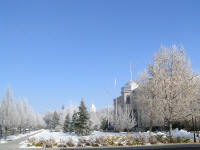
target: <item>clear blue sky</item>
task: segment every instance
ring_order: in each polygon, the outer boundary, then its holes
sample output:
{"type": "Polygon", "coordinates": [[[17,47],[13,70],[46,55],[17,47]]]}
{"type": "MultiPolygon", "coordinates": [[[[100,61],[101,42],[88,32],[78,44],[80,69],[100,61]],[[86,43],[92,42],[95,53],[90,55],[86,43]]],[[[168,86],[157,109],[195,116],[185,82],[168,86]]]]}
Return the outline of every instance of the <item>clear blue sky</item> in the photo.
{"type": "Polygon", "coordinates": [[[50,109],[60,109],[62,104],[67,105],[70,100],[79,105],[80,98],[84,96],[87,105],[93,103],[99,108],[107,104],[109,98],[109,105],[113,104],[112,99],[114,96],[114,78],[117,77],[118,83],[117,94],[119,95],[121,86],[129,80],[129,62],[133,62],[134,77],[145,68],[150,61],[153,55],[161,45],[169,46],[173,44],[183,45],[189,58],[190,58],[194,69],[198,71],[200,67],[200,1],[168,0],[140,0],[136,1],[132,0],[74,0],[6,0],[0,0],[0,7],[0,97],[1,99],[6,87],[10,86],[14,92],[15,97],[26,97],[35,110],[43,113],[50,109]],[[109,90],[109,96],[106,96],[106,90],[109,90]]]}

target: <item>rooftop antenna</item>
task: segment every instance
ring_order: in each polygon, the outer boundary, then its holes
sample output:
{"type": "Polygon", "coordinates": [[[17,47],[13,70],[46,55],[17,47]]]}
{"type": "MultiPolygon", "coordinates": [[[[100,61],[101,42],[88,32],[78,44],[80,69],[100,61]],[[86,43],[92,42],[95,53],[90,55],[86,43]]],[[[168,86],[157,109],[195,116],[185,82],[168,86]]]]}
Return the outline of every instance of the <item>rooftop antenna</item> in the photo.
{"type": "Polygon", "coordinates": [[[132,63],[130,61],[130,81],[132,81],[132,63]]]}

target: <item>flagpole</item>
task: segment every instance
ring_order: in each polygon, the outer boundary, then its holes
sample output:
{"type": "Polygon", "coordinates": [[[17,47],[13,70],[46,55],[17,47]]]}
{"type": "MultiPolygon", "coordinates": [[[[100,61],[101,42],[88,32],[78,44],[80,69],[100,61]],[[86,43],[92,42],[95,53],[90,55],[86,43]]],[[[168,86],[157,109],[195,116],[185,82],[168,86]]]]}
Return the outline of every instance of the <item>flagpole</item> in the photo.
{"type": "Polygon", "coordinates": [[[116,114],[115,114],[117,118],[117,107],[118,107],[117,100],[116,89],[117,83],[117,79],[115,77],[115,87],[114,85],[115,89],[115,96],[116,108],[116,113],[115,111],[116,114]]]}
{"type": "Polygon", "coordinates": [[[107,99],[107,116],[108,126],[108,130],[109,128],[109,93],[110,92],[106,91],[107,99]]]}

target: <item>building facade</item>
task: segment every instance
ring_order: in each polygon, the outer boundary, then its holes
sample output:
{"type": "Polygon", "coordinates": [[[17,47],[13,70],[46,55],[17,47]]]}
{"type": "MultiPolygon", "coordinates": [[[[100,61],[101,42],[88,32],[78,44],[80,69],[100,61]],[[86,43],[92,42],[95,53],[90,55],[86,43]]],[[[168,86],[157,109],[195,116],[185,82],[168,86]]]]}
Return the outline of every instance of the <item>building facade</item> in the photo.
{"type": "MultiPolygon", "coordinates": [[[[148,104],[145,104],[144,101],[142,101],[140,100],[138,95],[140,94],[139,85],[135,82],[131,80],[125,84],[121,89],[121,95],[113,100],[114,102],[114,118],[118,116],[119,114],[128,109],[129,109],[129,112],[133,111],[135,118],[137,122],[137,128],[141,128],[148,127],[150,119],[148,115],[148,112],[145,112],[144,109],[147,110],[148,106],[148,104]]],[[[163,121],[162,119],[158,117],[159,118],[154,119],[154,121],[153,125],[155,126],[159,126],[163,125],[163,121]]]]}

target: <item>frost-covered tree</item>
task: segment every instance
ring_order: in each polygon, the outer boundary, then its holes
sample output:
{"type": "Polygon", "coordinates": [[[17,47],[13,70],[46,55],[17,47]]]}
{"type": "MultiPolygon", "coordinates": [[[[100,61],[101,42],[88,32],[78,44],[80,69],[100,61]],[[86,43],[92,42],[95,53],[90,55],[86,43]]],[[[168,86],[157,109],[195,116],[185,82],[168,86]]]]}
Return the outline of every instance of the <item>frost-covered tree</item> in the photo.
{"type": "Polygon", "coordinates": [[[36,114],[28,104],[26,100],[22,103],[22,101],[20,100],[15,103],[15,100],[10,88],[7,88],[4,96],[2,101],[0,105],[0,126],[4,128],[5,136],[6,138],[8,130],[13,132],[11,133],[14,134],[17,129],[18,129],[21,134],[22,129],[24,132],[26,128],[33,129],[39,125],[40,123],[40,127],[42,127],[44,126],[44,122],[40,115],[38,113],[38,120],[36,114]]]}
{"type": "Polygon", "coordinates": [[[99,120],[100,120],[101,124],[102,127],[102,122],[103,124],[107,122],[107,128],[111,129],[114,124],[114,115],[113,108],[111,107],[107,108],[109,107],[104,107],[102,108],[98,110],[97,109],[96,115],[99,120]]]}
{"type": "Polygon", "coordinates": [[[18,116],[18,123],[17,124],[20,132],[21,134],[22,130],[25,126],[24,121],[25,123],[25,120],[26,116],[25,118],[26,114],[25,115],[24,110],[23,105],[21,100],[19,100],[16,105],[17,112],[18,116]]]}
{"type": "Polygon", "coordinates": [[[100,118],[97,116],[97,114],[95,106],[92,104],[89,112],[90,118],[91,124],[92,122],[92,127],[91,128],[95,130],[98,130],[100,128],[101,124],[100,118]]]}
{"type": "Polygon", "coordinates": [[[69,118],[72,119],[73,112],[78,110],[77,106],[76,106],[71,103],[70,103],[68,107],[64,107],[64,106],[63,104],[61,111],[57,114],[59,114],[59,125],[63,128],[64,127],[64,123],[66,115],[69,115],[69,118]]]}
{"type": "Polygon", "coordinates": [[[40,128],[38,129],[43,128],[45,127],[45,123],[43,119],[43,116],[41,114],[37,113],[36,114],[36,119],[37,125],[36,123],[36,128],[40,128]]]}
{"type": "Polygon", "coordinates": [[[137,124],[134,112],[130,109],[127,107],[124,109],[123,110],[120,106],[118,110],[119,113],[115,119],[115,128],[120,131],[124,131],[125,130],[129,131],[134,128],[137,124]]]}
{"type": "Polygon", "coordinates": [[[52,124],[53,112],[49,111],[45,114],[44,119],[44,120],[48,129],[52,129],[52,124]]]}
{"type": "Polygon", "coordinates": [[[162,115],[164,119],[168,122],[170,131],[170,136],[172,136],[172,126],[173,122],[177,121],[186,117],[189,113],[189,108],[191,101],[195,99],[198,93],[197,87],[196,76],[193,72],[192,68],[191,68],[190,63],[186,58],[184,51],[182,47],[178,48],[175,45],[170,48],[161,47],[159,51],[155,55],[152,62],[149,66],[148,72],[151,78],[155,81],[157,88],[157,94],[155,95],[158,100],[158,106],[160,110],[160,115],[162,115]]]}
{"type": "Polygon", "coordinates": [[[9,129],[16,126],[17,121],[14,102],[13,101],[13,96],[11,91],[10,88],[7,88],[6,91],[5,96],[4,94],[3,100],[1,104],[1,124],[5,131],[5,139],[7,136],[8,129],[9,129]]]}
{"type": "Polygon", "coordinates": [[[142,112],[141,116],[143,121],[143,124],[148,125],[149,125],[149,129],[151,133],[152,130],[152,126],[155,125],[161,125],[157,123],[163,122],[163,118],[159,115],[160,108],[158,106],[158,100],[156,95],[158,94],[157,85],[153,78],[149,78],[148,73],[147,75],[146,69],[144,72],[139,75],[138,84],[139,84],[137,98],[138,99],[140,100],[140,106],[139,104],[140,109],[142,112]]]}

